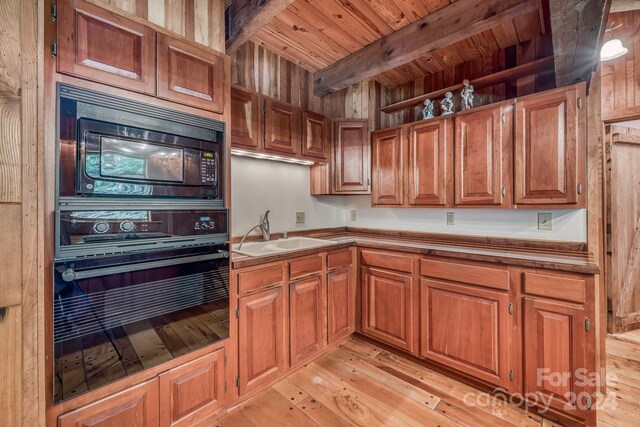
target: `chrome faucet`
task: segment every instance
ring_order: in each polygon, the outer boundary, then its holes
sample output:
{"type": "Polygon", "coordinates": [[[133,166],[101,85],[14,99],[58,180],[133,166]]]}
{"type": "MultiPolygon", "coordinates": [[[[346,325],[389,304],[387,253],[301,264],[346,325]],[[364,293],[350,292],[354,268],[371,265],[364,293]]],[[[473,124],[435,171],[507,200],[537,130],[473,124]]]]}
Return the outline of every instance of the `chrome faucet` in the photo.
{"type": "Polygon", "coordinates": [[[270,240],[270,226],[268,216],[271,210],[267,210],[264,215],[262,220],[260,224],[258,224],[250,229],[242,238],[238,247],[238,250],[240,250],[245,240],[250,233],[257,228],[260,228],[264,242],[270,240]]]}

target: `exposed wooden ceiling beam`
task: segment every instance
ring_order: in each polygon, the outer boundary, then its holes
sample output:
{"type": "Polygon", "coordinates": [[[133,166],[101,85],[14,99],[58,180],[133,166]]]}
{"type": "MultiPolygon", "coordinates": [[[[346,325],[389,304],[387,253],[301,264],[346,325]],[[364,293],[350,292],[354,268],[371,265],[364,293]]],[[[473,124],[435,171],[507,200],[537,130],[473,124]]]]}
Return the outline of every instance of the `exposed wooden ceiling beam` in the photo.
{"type": "Polygon", "coordinates": [[[256,33],[291,4],[295,0],[235,0],[230,4],[225,13],[226,33],[226,53],[229,54],[245,43],[256,33]]]}
{"type": "Polygon", "coordinates": [[[556,84],[558,87],[582,81],[589,82],[593,71],[597,68],[599,57],[599,48],[605,31],[611,0],[549,0],[549,6],[555,65],[556,84]]]}
{"type": "Polygon", "coordinates": [[[640,0],[612,0],[610,12],[612,13],[625,12],[637,10],[640,10],[640,0]]]}
{"type": "Polygon", "coordinates": [[[425,17],[394,32],[329,66],[317,72],[315,76],[314,95],[323,96],[375,76],[409,62],[432,51],[445,47],[485,31],[504,21],[540,8],[539,0],[458,0],[453,3],[425,17]]]}

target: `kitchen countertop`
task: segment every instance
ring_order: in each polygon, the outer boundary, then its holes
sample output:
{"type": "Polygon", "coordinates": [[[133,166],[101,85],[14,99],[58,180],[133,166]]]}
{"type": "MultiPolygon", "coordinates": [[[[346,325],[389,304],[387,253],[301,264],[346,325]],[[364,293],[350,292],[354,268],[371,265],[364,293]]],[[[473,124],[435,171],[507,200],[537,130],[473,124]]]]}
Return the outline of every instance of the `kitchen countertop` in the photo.
{"type": "Polygon", "coordinates": [[[521,245],[517,247],[496,247],[481,245],[462,244],[455,242],[436,242],[405,238],[394,238],[386,236],[370,235],[346,232],[333,234],[319,233],[315,234],[311,231],[307,236],[320,238],[339,242],[332,245],[310,249],[253,257],[232,253],[232,267],[236,269],[271,262],[280,261],[312,254],[354,246],[365,248],[398,251],[416,254],[448,257],[469,260],[484,261],[509,265],[590,274],[599,274],[599,269],[594,259],[584,252],[555,251],[537,248],[531,249],[521,245]]]}

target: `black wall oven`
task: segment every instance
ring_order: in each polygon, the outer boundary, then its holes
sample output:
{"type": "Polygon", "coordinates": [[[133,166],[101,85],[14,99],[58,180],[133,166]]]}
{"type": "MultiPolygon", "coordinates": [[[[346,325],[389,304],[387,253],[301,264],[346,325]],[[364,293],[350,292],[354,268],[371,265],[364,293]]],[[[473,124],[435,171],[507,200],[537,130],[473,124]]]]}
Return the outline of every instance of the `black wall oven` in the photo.
{"type": "Polygon", "coordinates": [[[229,337],[229,291],[228,212],[224,207],[225,146],[224,123],[67,85],[58,84],[58,134],[56,234],[52,297],[54,404],[229,337]]]}

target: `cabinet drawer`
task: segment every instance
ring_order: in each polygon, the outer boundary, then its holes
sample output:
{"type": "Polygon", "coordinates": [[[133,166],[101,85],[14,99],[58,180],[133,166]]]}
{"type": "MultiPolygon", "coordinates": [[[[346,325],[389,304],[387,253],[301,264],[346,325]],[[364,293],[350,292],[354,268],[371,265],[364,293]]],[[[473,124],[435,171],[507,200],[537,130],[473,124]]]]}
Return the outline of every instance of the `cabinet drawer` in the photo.
{"type": "Polygon", "coordinates": [[[509,290],[509,273],[508,269],[494,266],[472,264],[430,259],[420,259],[420,274],[424,276],[442,279],[504,290],[509,290]]]}
{"type": "Polygon", "coordinates": [[[586,299],[586,283],[584,279],[573,276],[555,275],[533,272],[524,272],[522,279],[523,292],[527,294],[569,301],[579,303],[584,303],[586,299]]]}
{"type": "Polygon", "coordinates": [[[410,273],[412,273],[413,269],[412,257],[411,256],[390,252],[381,252],[377,251],[363,250],[361,253],[361,258],[362,264],[370,266],[410,273]]]}
{"type": "Polygon", "coordinates": [[[289,271],[291,280],[308,275],[322,271],[322,256],[319,254],[295,260],[294,260],[289,263],[289,271]]]}
{"type": "Polygon", "coordinates": [[[250,292],[262,288],[281,282],[283,279],[283,271],[282,264],[278,263],[260,268],[247,271],[242,271],[237,274],[238,284],[238,290],[239,294],[250,292]]]}
{"type": "Polygon", "coordinates": [[[346,250],[327,254],[327,269],[334,269],[343,266],[352,264],[352,253],[350,249],[346,250]]]}

